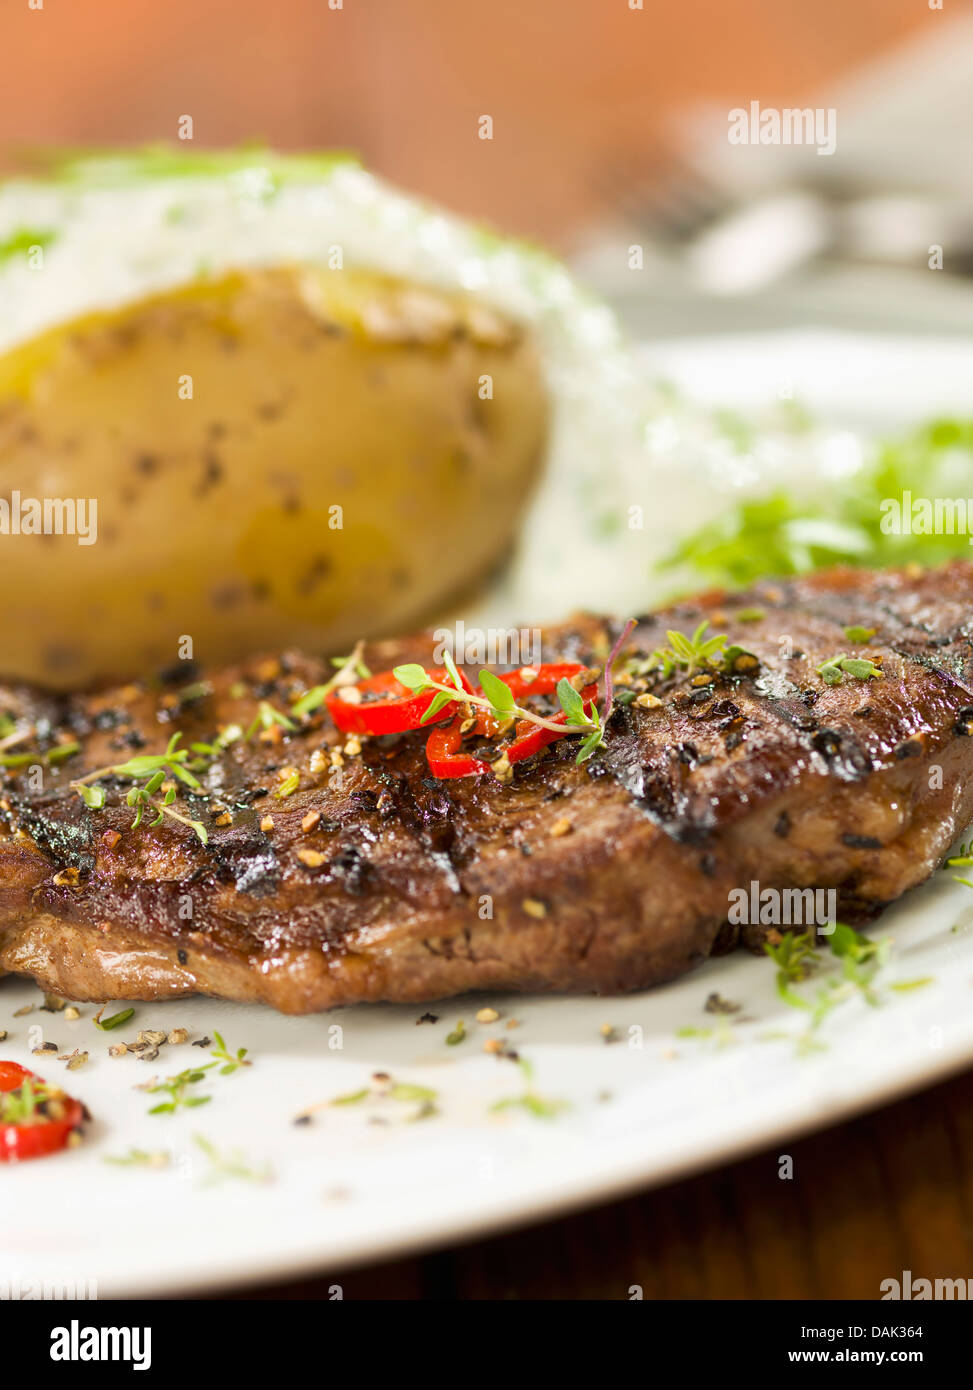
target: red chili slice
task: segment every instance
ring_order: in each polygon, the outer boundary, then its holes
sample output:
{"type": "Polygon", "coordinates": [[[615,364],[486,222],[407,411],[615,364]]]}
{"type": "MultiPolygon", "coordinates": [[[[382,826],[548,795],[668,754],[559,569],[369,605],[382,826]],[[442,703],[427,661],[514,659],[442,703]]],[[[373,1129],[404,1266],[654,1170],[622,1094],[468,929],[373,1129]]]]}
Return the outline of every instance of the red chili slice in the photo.
{"type": "MultiPolygon", "coordinates": [[[[361,703],[351,703],[340,698],[340,691],[336,690],[326,697],[326,705],[336,727],[343,732],[370,735],[379,735],[413,730],[421,727],[424,715],[435,698],[437,692],[431,691],[416,695],[399,682],[391,670],[376,674],[357,683],[356,688],[362,698],[361,703]]],[[[453,682],[448,672],[441,668],[424,668],[428,677],[438,683],[452,686],[453,682]]],[[[455,713],[454,708],[448,705],[428,723],[451,718],[455,713]]],[[[472,693],[472,687],[463,670],[458,671],[461,683],[466,693],[472,693]]]]}
{"type": "MultiPolygon", "coordinates": [[[[506,754],[509,762],[513,763],[529,758],[546,746],[564,736],[551,730],[536,725],[527,720],[521,720],[516,724],[514,741],[507,747],[506,754]]],[[[585,713],[590,714],[594,698],[597,692],[597,686],[593,684],[583,687],[581,696],[585,713]]],[[[566,724],[567,714],[562,710],[552,716],[551,723],[566,724]]]]}
{"type": "MultiPolygon", "coordinates": [[[[85,1111],[79,1101],[67,1096],[63,1096],[64,1116],[56,1120],[43,1119],[25,1124],[0,1122],[0,1162],[16,1162],[48,1155],[62,1149],[67,1143],[70,1133],[81,1125],[85,1111]]],[[[43,1083],[43,1079],[18,1064],[8,1061],[0,1061],[0,1092],[10,1092],[22,1087],[26,1082],[43,1083]]]]}
{"type": "MultiPolygon", "coordinates": [[[[443,779],[480,775],[490,771],[490,763],[459,751],[462,740],[460,729],[463,719],[459,716],[449,726],[432,731],[426,745],[427,761],[434,776],[443,779]]],[[[507,684],[517,702],[531,695],[552,694],[561,679],[570,679],[584,669],[579,663],[549,663],[536,668],[526,667],[500,675],[499,679],[507,684]]],[[[515,739],[505,748],[508,761],[513,763],[526,759],[565,735],[556,731],[540,727],[523,718],[515,725],[515,739]]],[[[485,710],[477,710],[475,732],[483,737],[497,733],[498,722],[485,710]]],[[[596,683],[583,687],[581,694],[586,714],[590,712],[597,690],[596,683]]],[[[563,710],[552,716],[551,722],[565,724],[567,717],[563,710]]]]}
{"type": "Polygon", "coordinates": [[[486,762],[459,751],[462,740],[460,729],[465,716],[458,716],[450,725],[432,730],[426,745],[426,757],[433,776],[442,779],[465,777],[490,772],[490,765],[486,762]]]}

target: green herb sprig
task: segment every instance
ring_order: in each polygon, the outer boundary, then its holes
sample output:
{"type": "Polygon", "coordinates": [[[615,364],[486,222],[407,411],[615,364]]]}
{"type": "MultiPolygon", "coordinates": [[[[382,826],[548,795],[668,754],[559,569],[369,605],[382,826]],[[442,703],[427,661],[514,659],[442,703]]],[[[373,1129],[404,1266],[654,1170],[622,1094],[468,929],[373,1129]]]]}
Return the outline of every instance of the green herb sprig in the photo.
{"type": "Polygon", "coordinates": [[[559,681],[555,693],[566,718],[563,723],[544,718],[531,709],[517,704],[509,686],[493,673],[484,669],[478,673],[483,696],[472,695],[464,689],[451,658],[444,653],[444,663],[454,683],[450,686],[430,679],[424,668],[416,663],[395,667],[393,673],[398,681],[418,695],[432,689],[437,692],[421,722],[426,722],[451,703],[483,708],[502,724],[519,718],[562,735],[566,733],[584,733],[585,737],[576,760],[582,763],[603,740],[603,729],[595,705],[587,713],[580,695],[566,678],[559,681]]]}
{"type": "Polygon", "coordinates": [[[218,1065],[214,1062],[187,1069],[155,1084],[148,1085],[144,1088],[148,1094],[164,1094],[170,1098],[166,1101],[158,1103],[149,1110],[149,1114],[170,1114],[182,1109],[197,1108],[212,1101],[212,1095],[199,1095],[190,1091],[191,1087],[195,1086],[205,1079],[206,1073],[218,1065]]]}
{"type": "Polygon", "coordinates": [[[322,705],[329,694],[335,689],[347,684],[352,684],[357,679],[367,679],[372,673],[362,660],[365,642],[359,641],[347,657],[331,659],[338,668],[329,680],[310,689],[301,696],[291,707],[292,714],[297,717],[312,713],[322,705]]]}
{"type": "Polygon", "coordinates": [[[242,1180],[258,1184],[267,1184],[273,1180],[273,1170],[268,1161],[254,1168],[240,1151],[236,1150],[222,1154],[211,1141],[201,1134],[195,1134],[194,1141],[210,1161],[210,1169],[204,1180],[204,1184],[208,1185],[228,1179],[242,1180]]]}
{"type": "Polygon", "coordinates": [[[242,1067],[249,1067],[253,1063],[247,1059],[248,1048],[240,1048],[234,1053],[230,1053],[221,1034],[214,1030],[213,1036],[217,1046],[210,1050],[210,1055],[214,1058],[225,1063],[220,1069],[218,1075],[231,1075],[242,1067]]]}
{"type": "Polygon", "coordinates": [[[498,1112],[513,1108],[522,1108],[537,1119],[551,1120],[570,1106],[566,1100],[546,1098],[538,1093],[534,1084],[534,1074],[532,1065],[525,1057],[518,1057],[516,1063],[525,1078],[525,1089],[521,1095],[502,1099],[491,1105],[491,1111],[498,1112]]]}
{"type": "Polygon", "coordinates": [[[13,768],[28,765],[32,763],[42,763],[48,766],[54,766],[77,754],[80,750],[80,743],[73,741],[56,745],[43,753],[30,751],[0,755],[0,767],[13,768]]]}
{"type": "Polygon", "coordinates": [[[190,758],[190,749],[176,748],[182,734],[177,732],[170,739],[165,752],[159,755],[139,755],[124,762],[99,768],[69,783],[90,810],[102,809],[106,802],[106,790],[99,785],[99,779],[110,776],[139,781],[146,778],[144,786],[131,788],[126,797],[127,804],[136,810],[131,828],[138,828],[147,809],[157,813],[149,825],[156,826],[167,816],[193,829],[204,846],[208,841],[208,834],[201,822],[191,819],[172,809],[176,796],[175,788],[169,788],[160,802],[154,798],[165,780],[175,779],[195,791],[202,791],[200,782],[186,765],[190,758]]]}

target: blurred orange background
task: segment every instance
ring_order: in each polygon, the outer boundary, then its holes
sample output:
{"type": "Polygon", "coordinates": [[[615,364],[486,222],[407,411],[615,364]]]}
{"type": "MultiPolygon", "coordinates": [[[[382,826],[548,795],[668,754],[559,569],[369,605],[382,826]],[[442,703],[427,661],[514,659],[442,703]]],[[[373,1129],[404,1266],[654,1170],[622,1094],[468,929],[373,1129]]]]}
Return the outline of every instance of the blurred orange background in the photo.
{"type": "MultiPolygon", "coordinates": [[[[508,229],[566,247],[577,227],[606,209],[605,165],[624,167],[658,144],[679,110],[703,98],[734,105],[803,103],[822,86],[869,57],[944,19],[923,0],[644,0],[644,10],[630,9],[630,0],[341,0],[274,0],[42,0],[43,9],[29,9],[29,0],[3,0],[0,4],[4,161],[10,167],[20,145],[142,142],[176,137],[179,116],[192,115],[197,146],[216,146],[259,138],[285,149],[337,146],[356,150],[367,164],[400,184],[508,229]],[[477,119],[493,116],[494,140],[477,139],[477,119]]],[[[962,0],[942,0],[949,15],[970,7],[962,0]]]]}

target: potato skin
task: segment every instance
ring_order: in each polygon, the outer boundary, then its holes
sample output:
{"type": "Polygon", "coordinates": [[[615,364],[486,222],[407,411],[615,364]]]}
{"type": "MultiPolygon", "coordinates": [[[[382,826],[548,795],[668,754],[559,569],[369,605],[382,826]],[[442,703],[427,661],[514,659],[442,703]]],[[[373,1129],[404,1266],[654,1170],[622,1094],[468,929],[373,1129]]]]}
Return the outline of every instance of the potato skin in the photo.
{"type": "Polygon", "coordinates": [[[547,393],[533,339],[516,325],[470,298],[366,272],[297,266],[235,272],[56,328],[0,359],[0,497],[97,498],[98,542],[80,546],[75,536],[0,535],[0,577],[8,601],[0,673],[61,689],[146,674],[187,654],[214,664],[287,643],[340,652],[361,636],[391,632],[436,610],[452,593],[479,580],[504,555],[539,467],[547,432],[547,393]],[[492,379],[492,398],[482,398],[484,377],[492,379]]]}

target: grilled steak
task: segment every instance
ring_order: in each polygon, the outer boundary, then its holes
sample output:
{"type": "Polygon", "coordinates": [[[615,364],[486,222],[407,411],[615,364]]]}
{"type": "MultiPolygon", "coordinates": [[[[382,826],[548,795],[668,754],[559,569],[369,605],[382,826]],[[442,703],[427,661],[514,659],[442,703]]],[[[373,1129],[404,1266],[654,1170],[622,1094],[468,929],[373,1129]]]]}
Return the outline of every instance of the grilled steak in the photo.
{"type": "MultiPolygon", "coordinates": [[[[96,695],[55,697],[24,689],[0,690],[0,710],[32,726],[33,767],[7,769],[0,848],[0,970],[32,975],[44,988],[75,999],[158,998],[201,992],[300,1013],[358,1001],[431,999],[470,989],[624,992],[668,980],[742,937],[751,946],[766,928],[728,926],[728,894],[740,886],[836,888],[840,913],[861,920],[930,875],[973,815],[973,565],[915,574],[835,571],[799,581],[761,584],[744,594],[711,593],[640,619],[627,651],[649,652],[703,621],[758,657],[705,681],[683,672],[648,677],[653,699],[615,704],[603,746],[577,767],[577,738],[562,738],[502,782],[491,775],[445,781],[433,779],[423,754],[427,731],[369,739],[350,749],[322,710],[291,733],[276,726],[224,750],[201,773],[204,796],[182,795],[172,808],[207,825],[208,845],[172,818],[132,829],[126,782],[105,778],[107,804],[92,811],[69,786],[71,779],[142,752],[160,753],[176,729],[186,743],[211,740],[227,724],[249,725],[260,699],[282,710],[333,668],[296,653],[171,684],[156,681],[96,695]],[[818,675],[818,666],[841,653],[879,663],[881,679],[818,675]],[[81,744],[77,754],[46,766],[42,751],[69,738],[81,744]],[[877,630],[867,648],[845,634],[849,625],[877,630]]],[[[543,634],[543,659],[601,662],[622,624],[586,616],[543,634]]],[[[432,638],[371,644],[364,657],[374,670],[431,658],[432,638]]]]}

